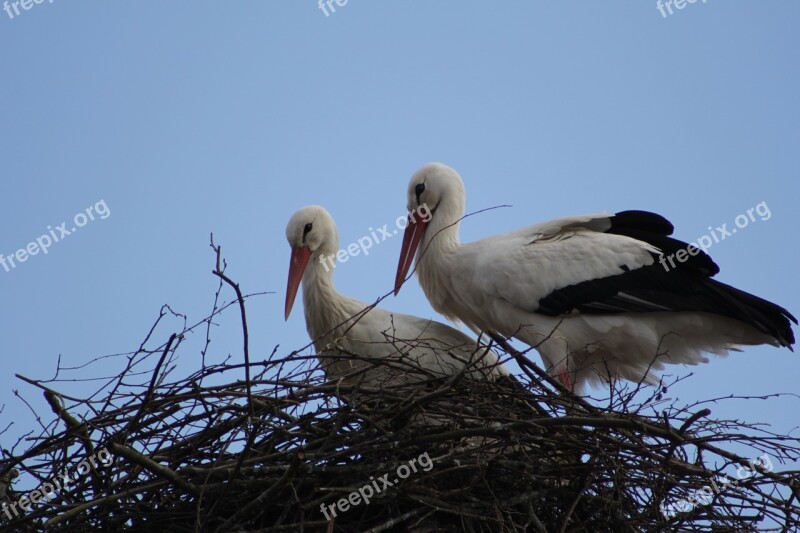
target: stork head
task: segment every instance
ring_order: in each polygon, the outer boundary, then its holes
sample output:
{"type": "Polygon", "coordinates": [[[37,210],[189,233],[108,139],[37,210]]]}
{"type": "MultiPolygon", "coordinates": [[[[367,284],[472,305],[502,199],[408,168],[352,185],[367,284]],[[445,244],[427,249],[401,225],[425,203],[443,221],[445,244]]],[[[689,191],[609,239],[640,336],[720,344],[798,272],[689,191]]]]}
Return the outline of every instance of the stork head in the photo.
{"type": "Polygon", "coordinates": [[[309,261],[313,258],[316,262],[321,255],[335,254],[338,246],[338,234],[336,226],[329,212],[320,206],[312,205],[301,208],[293,214],[286,228],[286,237],[292,251],[289,270],[285,306],[285,320],[289,316],[301,281],[309,261]]]}
{"type": "Polygon", "coordinates": [[[394,292],[396,296],[410,269],[421,241],[428,227],[436,219],[437,227],[442,228],[455,223],[464,213],[465,193],[463,183],[458,173],[450,167],[441,163],[428,163],[415,172],[409,183],[407,195],[408,221],[406,227],[396,276],[394,292]]]}

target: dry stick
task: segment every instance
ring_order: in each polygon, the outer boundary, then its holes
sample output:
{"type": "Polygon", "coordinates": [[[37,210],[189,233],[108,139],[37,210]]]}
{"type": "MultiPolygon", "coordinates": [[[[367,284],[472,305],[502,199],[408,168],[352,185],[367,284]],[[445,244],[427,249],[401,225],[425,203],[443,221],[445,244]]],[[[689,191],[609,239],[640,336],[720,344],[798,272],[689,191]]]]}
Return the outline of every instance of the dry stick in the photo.
{"type": "MultiPolygon", "coordinates": [[[[705,408],[690,416],[681,426],[677,431],[679,435],[684,435],[692,424],[701,418],[711,414],[711,409],[705,408]]],[[[670,461],[676,450],[681,443],[677,441],[673,441],[667,451],[664,458],[663,465],[670,461]]],[[[665,426],[671,430],[668,418],[665,422],[665,426]]]]}
{"type": "Polygon", "coordinates": [[[237,478],[246,459],[259,433],[260,421],[255,420],[252,414],[252,402],[251,404],[251,415],[249,416],[249,420],[252,424],[252,431],[250,431],[244,448],[240,454],[233,472],[231,476],[231,481],[237,478]]]}
{"type": "Polygon", "coordinates": [[[249,346],[249,340],[244,299],[238,283],[236,283],[223,273],[224,268],[221,268],[221,245],[215,245],[213,241],[213,234],[211,234],[211,247],[216,253],[216,268],[211,272],[232,287],[236,293],[240,309],[243,333],[245,368],[245,374],[247,393],[249,412],[250,417],[254,417],[254,410],[251,391],[250,369],[249,346]]]}
{"type": "MultiPolygon", "coordinates": [[[[590,412],[597,414],[598,410],[573,393],[561,384],[528,360],[522,353],[516,350],[497,332],[488,331],[489,336],[499,345],[516,359],[521,366],[526,366],[532,369],[542,378],[562,392],[569,392],[571,396],[590,412]]],[[[710,414],[710,410],[704,409],[690,416],[682,425],[678,432],[668,429],[665,433],[672,433],[672,447],[670,452],[674,453],[674,446],[688,443],[689,439],[684,438],[685,432],[696,420],[710,414]]],[[[711,444],[700,442],[692,442],[696,447],[719,455],[743,466],[748,463],[744,458],[721,449],[711,444]]],[[[761,473],[774,481],[784,482],[782,478],[769,472],[761,473]]],[[[655,426],[647,424],[652,430],[655,426]]]]}
{"type": "Polygon", "coordinates": [[[87,502],[57,515],[46,521],[44,525],[45,529],[63,522],[67,521],[85,511],[94,507],[109,503],[130,495],[136,495],[151,489],[157,488],[165,484],[165,481],[161,480],[148,484],[130,488],[117,493],[87,502]]]}
{"type": "Polygon", "coordinates": [[[64,422],[69,433],[71,431],[77,434],[79,439],[83,444],[88,456],[93,455],[95,450],[88,433],[86,425],[80,422],[67,412],[62,403],[58,394],[49,390],[44,390],[44,396],[54,413],[60,417],[64,422]]]}
{"type": "Polygon", "coordinates": [[[392,418],[392,420],[401,420],[415,409],[428,404],[438,398],[445,395],[453,390],[453,387],[457,385],[463,378],[465,374],[466,366],[461,371],[451,376],[441,385],[431,392],[411,401],[406,407],[400,409],[392,418]]]}
{"type": "Polygon", "coordinates": [[[582,398],[574,393],[558,381],[553,378],[545,371],[532,362],[521,352],[517,350],[501,335],[495,331],[491,330],[486,332],[501,348],[514,357],[517,362],[523,369],[527,368],[534,371],[538,377],[563,394],[567,396],[573,401],[591,413],[598,413],[597,409],[582,398]]]}
{"type": "Polygon", "coordinates": [[[255,440],[258,430],[258,424],[255,423],[254,406],[251,389],[249,346],[249,338],[244,300],[243,296],[238,283],[236,283],[224,274],[224,267],[221,268],[221,245],[215,245],[213,241],[213,234],[210,235],[211,242],[210,245],[216,253],[216,261],[215,270],[211,272],[233,288],[236,294],[240,309],[243,334],[243,342],[245,378],[249,420],[253,425],[244,448],[241,453],[232,477],[236,477],[244,461],[248,455],[255,440]]]}
{"type": "Polygon", "coordinates": [[[166,357],[171,349],[173,343],[178,335],[173,333],[168,340],[160,358],[152,374],[150,383],[146,392],[143,400],[135,416],[132,418],[123,434],[124,434],[124,440],[126,440],[131,431],[135,430],[139,420],[151,402],[155,389],[156,382],[162,366],[166,357]]]}
{"type": "MultiPolygon", "coordinates": [[[[59,395],[53,391],[45,390],[44,396],[54,413],[58,415],[64,422],[67,428],[67,433],[72,432],[76,433],[86,451],[87,457],[93,457],[95,454],[95,449],[89,435],[86,424],[80,422],[70,414],[68,412],[63,405],[59,395]]],[[[100,492],[101,484],[100,476],[93,464],[89,467],[95,492],[96,493],[100,492]]]]}
{"type": "MultiPolygon", "coordinates": [[[[487,331],[489,336],[508,353],[512,355],[518,363],[523,369],[528,368],[532,369],[538,376],[580,406],[592,414],[598,415],[601,412],[596,408],[564,386],[559,381],[552,378],[549,374],[527,359],[524,354],[513,348],[507,340],[496,331],[487,331]]],[[[683,439],[684,431],[695,421],[701,417],[707,415],[706,410],[702,410],[691,417],[682,427],[680,433],[681,440],[672,440],[672,447],[684,444],[688,441],[683,439]]],[[[552,335],[555,329],[547,336],[552,335]]],[[[632,429],[640,429],[640,427],[636,427],[632,429]]],[[[630,437],[635,437],[631,433],[630,437]]]]}
{"type": "MultiPolygon", "coordinates": [[[[298,374],[288,378],[279,374],[274,380],[257,378],[253,383],[255,389],[262,383],[276,385],[276,396],[282,388],[286,396],[267,403],[275,409],[283,409],[290,402],[298,408],[312,406],[319,410],[311,412],[307,418],[303,415],[306,411],[294,412],[299,418],[273,420],[271,413],[264,421],[272,430],[262,449],[250,454],[252,458],[245,465],[262,463],[269,466],[265,470],[258,469],[259,474],[268,474],[267,479],[238,479],[233,483],[214,483],[205,487],[203,479],[194,479],[178,465],[193,464],[205,457],[209,457],[217,451],[221,432],[236,431],[247,418],[240,405],[225,406],[211,412],[216,413],[207,423],[195,424],[197,419],[190,415],[196,398],[206,401],[233,399],[237,404],[244,393],[241,382],[234,382],[233,390],[225,390],[227,386],[198,387],[194,384],[198,376],[208,376],[218,372],[226,372],[224,378],[242,371],[238,365],[223,365],[201,369],[199,373],[164,386],[164,377],[160,378],[143,416],[138,420],[138,427],[145,427],[175,407],[186,406],[187,417],[178,417],[165,431],[153,426],[152,431],[139,431],[129,445],[141,450],[151,450],[148,446],[151,440],[160,436],[174,441],[174,445],[160,452],[157,457],[159,462],[167,465],[183,479],[207,490],[213,490],[216,496],[222,490],[229,490],[237,498],[233,504],[238,510],[247,501],[258,497],[284,475],[287,468],[286,447],[308,442],[320,442],[320,434],[336,436],[336,451],[331,454],[312,453],[306,456],[309,463],[314,465],[327,459],[343,464],[325,467],[327,474],[345,476],[354,472],[388,471],[388,467],[368,468],[373,461],[361,466],[352,464],[360,457],[367,457],[373,452],[379,452],[381,462],[387,451],[404,447],[394,442],[384,442],[385,436],[376,441],[372,433],[350,433],[343,435],[338,432],[339,424],[329,433],[333,422],[321,416],[331,411],[336,412],[336,408],[320,407],[314,402],[327,399],[348,389],[344,386],[337,388],[327,385],[311,385],[298,374]],[[232,414],[236,415],[234,421],[226,418],[232,414]]],[[[614,520],[628,518],[629,527],[620,524],[619,529],[634,530],[641,522],[643,529],[656,529],[670,526],[699,524],[702,519],[695,517],[678,523],[677,519],[666,524],[660,516],[647,516],[641,512],[635,499],[625,500],[631,496],[639,496],[638,488],[647,480],[639,474],[658,473],[663,468],[672,468],[674,473],[682,473],[685,467],[671,463],[662,467],[658,456],[669,446],[657,441],[642,448],[638,440],[624,443],[625,449],[619,448],[611,438],[617,432],[601,429],[617,427],[645,432],[645,439],[652,433],[663,438],[662,432],[677,436],[675,442],[691,446],[698,440],[726,437],[739,438],[739,434],[715,433],[705,436],[692,427],[692,435],[681,435],[678,429],[687,430],[695,423],[704,428],[704,423],[697,424],[698,418],[673,427],[636,414],[613,413],[601,408],[597,414],[579,413],[585,416],[557,418],[554,422],[531,420],[527,427],[522,423],[496,429],[499,436],[501,430],[519,431],[530,438],[537,438],[536,426],[572,427],[576,430],[562,433],[573,438],[567,443],[572,447],[582,446],[580,425],[594,426],[600,429],[595,437],[586,443],[593,455],[602,459],[593,470],[602,474],[601,484],[607,475],[614,476],[618,472],[621,483],[609,498],[591,498],[601,504],[606,504],[619,508],[613,515],[614,520]],[[639,447],[643,461],[641,465],[627,462],[636,457],[639,447]],[[618,449],[622,461],[614,460],[618,449]],[[627,424],[621,423],[620,419],[627,420],[627,424]]],[[[93,501],[87,504],[80,504],[82,513],[74,511],[78,504],[44,507],[24,517],[27,524],[37,524],[68,508],[69,518],[57,523],[63,528],[70,526],[74,529],[100,524],[103,517],[108,515],[104,507],[118,501],[113,510],[114,516],[131,520],[138,524],[159,513],[170,518],[185,516],[185,509],[193,504],[186,492],[176,491],[183,497],[174,501],[171,497],[176,490],[172,484],[157,477],[158,482],[127,489],[140,478],[143,468],[136,465],[129,474],[120,479],[113,487],[121,492],[114,496],[93,501]]],[[[735,516],[735,512],[747,507],[753,507],[773,522],[781,522],[780,517],[785,514],[787,522],[784,530],[791,531],[798,514],[798,508],[791,497],[785,500],[767,495],[757,486],[742,485],[748,492],[742,502],[731,505],[713,504],[714,520],[729,524],[734,521],[744,528],[746,518],[735,516]]],[[[99,429],[125,426],[125,418],[138,410],[145,395],[139,394],[120,394],[110,399],[109,403],[125,402],[124,406],[101,414],[86,422],[90,427],[99,429]]],[[[296,501],[302,501],[317,490],[310,484],[304,487],[305,483],[320,479],[320,471],[315,468],[297,470],[294,477],[273,493],[273,499],[294,489],[296,501]]],[[[272,528],[277,531],[323,528],[324,522],[309,518],[306,510],[302,508],[284,522],[296,521],[296,523],[272,528]]],[[[486,520],[486,516],[493,516],[492,511],[505,512],[500,505],[506,509],[515,501],[499,493],[500,503],[496,507],[484,500],[479,500],[475,512],[482,512],[483,516],[475,517],[466,513],[459,516],[464,520],[486,520]]],[[[446,494],[449,501],[443,501],[442,506],[434,503],[441,513],[454,513],[465,498],[475,501],[476,493],[467,491],[463,496],[452,491],[446,494]]],[[[246,527],[263,520],[274,521],[266,508],[277,509],[278,503],[262,501],[263,512],[258,516],[254,510],[249,516],[242,517],[233,526],[246,527]]],[[[78,442],[79,436],[72,432],[64,432],[63,436],[52,436],[34,448],[44,454],[49,453],[63,441],[78,442]]],[[[588,531],[584,519],[591,518],[584,515],[586,500],[590,497],[588,492],[571,516],[575,517],[571,531],[588,531]]],[[[565,488],[546,492],[548,498],[555,499],[555,509],[569,508],[574,494],[566,501],[568,495],[565,488]]],[[[199,507],[207,512],[203,518],[216,525],[227,518],[222,511],[210,505],[199,507]]],[[[383,513],[361,524],[361,529],[367,529],[391,517],[383,513]]],[[[547,394],[550,404],[571,406],[570,398],[547,394]]],[[[772,438],[760,440],[756,436],[750,441],[742,435],[742,440],[762,445],[773,451],[772,438]]],[[[337,526],[347,527],[355,516],[340,515],[337,526]]],[[[413,521],[421,527],[427,525],[425,514],[408,521],[407,526],[413,521]]],[[[507,420],[507,411],[498,408],[492,415],[501,420],[507,420]]],[[[231,466],[236,463],[235,453],[225,455],[227,465],[231,466]]],[[[143,384],[137,386],[145,389],[150,378],[149,372],[142,375],[143,384]]],[[[702,461],[692,473],[702,476],[705,465],[702,461]]],[[[79,491],[71,490],[69,496],[79,498],[84,490],[82,483],[79,491]]],[[[23,523],[21,520],[10,524],[3,524],[9,529],[23,523]]],[[[284,364],[303,359],[290,357],[279,364],[284,364]]],[[[692,479],[692,486],[703,483],[703,479],[692,479]]],[[[487,529],[482,525],[471,528],[475,531],[487,529]]],[[[237,444],[244,442],[239,433],[236,437],[237,444]]],[[[194,528],[194,524],[184,522],[187,529],[194,528]]],[[[556,532],[562,525],[549,526],[556,532]]],[[[551,439],[545,442],[558,444],[558,440],[551,439]]],[[[383,414],[391,419],[392,410],[383,414]]],[[[599,486],[593,481],[590,490],[599,486]]],[[[454,459],[469,460],[461,455],[454,459]]],[[[523,464],[517,460],[508,464],[523,464]]],[[[470,401],[471,396],[466,396],[464,401],[470,401]]],[[[475,396],[475,400],[482,399],[482,396],[475,396]]],[[[364,480],[349,480],[356,483],[364,480]]],[[[409,510],[405,508],[395,514],[409,510]]],[[[540,504],[547,502],[533,501],[540,504]]]]}
{"type": "MultiPolygon", "coordinates": [[[[205,371],[206,365],[206,355],[211,342],[211,331],[212,321],[210,316],[206,324],[206,335],[205,344],[201,352],[201,369],[205,371]]],[[[223,281],[220,279],[218,287],[215,293],[211,316],[213,316],[214,312],[218,307],[219,300],[223,285],[223,281]]],[[[202,381],[203,373],[198,384],[202,386],[202,381]]]]}
{"type": "Polygon", "coordinates": [[[85,402],[86,400],[79,398],[60,393],[58,393],[54,390],[45,386],[39,381],[31,379],[19,374],[15,374],[15,377],[29,384],[46,391],[56,394],[61,398],[76,402],[81,403],[85,402]]]}
{"type": "MultiPolygon", "coordinates": [[[[598,414],[598,410],[582,398],[574,394],[526,358],[523,354],[512,347],[505,338],[493,331],[488,331],[488,335],[500,346],[514,357],[520,364],[532,369],[543,379],[562,392],[568,393],[572,400],[576,401],[593,414],[598,414]]],[[[685,436],[685,431],[698,419],[709,414],[709,410],[703,409],[686,420],[677,433],[671,429],[665,429],[639,421],[631,421],[631,429],[642,429],[647,428],[651,431],[671,439],[673,443],[683,444],[691,442],[685,436]]],[[[708,443],[700,442],[692,442],[697,447],[719,455],[743,466],[748,463],[745,459],[735,454],[728,452],[708,443]]],[[[783,478],[770,472],[761,473],[774,481],[785,482],[783,478]]],[[[597,420],[586,419],[586,423],[597,424],[597,420]]]]}
{"type": "Polygon", "coordinates": [[[147,470],[169,481],[176,486],[186,491],[195,496],[199,494],[198,488],[184,479],[171,469],[156,462],[148,457],[129,447],[111,442],[108,447],[115,453],[141,466],[147,470]]]}
{"type": "Polygon", "coordinates": [[[423,508],[416,508],[384,523],[368,530],[364,533],[380,533],[388,530],[404,522],[409,519],[421,514],[424,510],[423,508]]]}
{"type": "MultiPolygon", "coordinates": [[[[144,347],[151,337],[161,320],[166,314],[164,310],[164,306],[162,306],[158,317],[153,324],[137,350],[129,357],[127,366],[123,371],[121,375],[123,376],[136,364],[135,359],[137,355],[146,351],[144,347]]],[[[122,379],[119,379],[109,393],[107,398],[101,410],[101,412],[108,408],[112,398],[116,392],[122,385],[122,379]]]]}
{"type": "Polygon", "coordinates": [[[228,531],[238,518],[245,516],[271,498],[292,478],[295,472],[302,462],[304,456],[303,452],[297,452],[295,455],[291,464],[280,478],[264,492],[248,504],[226,520],[216,531],[228,531]]]}
{"type": "Polygon", "coordinates": [[[529,491],[507,500],[508,505],[518,505],[522,503],[528,503],[528,510],[529,520],[525,525],[526,527],[532,524],[538,533],[547,533],[547,529],[536,514],[532,504],[532,499],[535,497],[542,497],[542,491],[538,490],[529,491]]]}
{"type": "Polygon", "coordinates": [[[570,525],[570,519],[582,498],[590,483],[588,475],[585,484],[584,482],[583,490],[579,491],[565,515],[559,533],[565,533],[567,529],[568,525],[570,525]]]}

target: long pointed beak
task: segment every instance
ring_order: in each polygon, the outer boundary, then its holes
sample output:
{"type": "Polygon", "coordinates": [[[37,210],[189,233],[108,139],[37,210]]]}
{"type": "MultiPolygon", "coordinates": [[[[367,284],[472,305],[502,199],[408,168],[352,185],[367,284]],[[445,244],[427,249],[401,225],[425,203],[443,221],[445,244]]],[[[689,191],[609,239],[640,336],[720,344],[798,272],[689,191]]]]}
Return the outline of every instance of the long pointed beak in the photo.
{"type": "Polygon", "coordinates": [[[404,282],[414,260],[415,255],[427,225],[427,221],[423,220],[418,220],[410,215],[409,216],[404,235],[395,281],[394,296],[398,294],[401,287],[404,282]]]}
{"type": "Polygon", "coordinates": [[[285,320],[288,320],[296,295],[298,289],[311,254],[311,252],[307,246],[301,247],[293,247],[290,261],[285,306],[285,320]]]}

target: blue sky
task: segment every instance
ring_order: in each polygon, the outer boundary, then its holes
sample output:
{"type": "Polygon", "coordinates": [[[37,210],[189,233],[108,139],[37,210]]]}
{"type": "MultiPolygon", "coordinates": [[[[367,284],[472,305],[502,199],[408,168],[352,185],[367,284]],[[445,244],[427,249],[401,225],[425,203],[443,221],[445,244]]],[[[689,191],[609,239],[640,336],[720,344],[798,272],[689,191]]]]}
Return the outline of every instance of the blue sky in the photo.
{"type": "MultiPolygon", "coordinates": [[[[45,233],[102,201],[109,213],[0,275],[3,370],[0,376],[1,425],[16,424],[0,441],[6,447],[37,423],[12,391],[18,389],[44,414],[49,413],[38,392],[13,377],[16,372],[35,378],[51,377],[59,354],[67,365],[78,365],[96,356],[136,349],[165,302],[195,321],[207,316],[217,284],[207,237],[213,231],[230,265],[227,272],[248,292],[275,291],[252,300],[248,306],[253,359],[265,358],[277,344],[282,354],[308,343],[299,303],[287,324],[283,322],[283,302],[289,256],[283,228],[296,208],[314,203],[326,206],[337,221],[343,246],[402,215],[409,175],[427,161],[442,161],[458,169],[466,182],[469,211],[508,203],[514,206],[471,217],[461,227],[465,242],[559,216],[604,210],[647,209],[669,217],[681,239],[693,240],[765,201],[771,212],[708,250],[723,270],[717,278],[800,313],[800,288],[795,281],[799,255],[793,223],[798,197],[800,58],[797,3],[708,0],[662,18],[653,2],[371,2],[351,0],[326,17],[314,1],[77,3],[57,0],[36,5],[12,18],[0,10],[2,128],[0,132],[4,208],[0,210],[0,252],[7,257],[45,233]]],[[[760,346],[693,370],[696,375],[670,390],[670,396],[688,402],[722,396],[797,392],[800,355],[760,346]]],[[[391,290],[401,241],[397,236],[336,268],[336,285],[345,293],[369,301],[391,290]]],[[[769,423],[784,433],[797,425],[797,400],[727,402],[711,407],[715,415],[769,423]]],[[[213,336],[212,359],[241,355],[237,315],[229,313],[213,336]]],[[[415,281],[384,306],[425,317],[436,317],[415,281]]],[[[181,366],[187,373],[199,365],[199,350],[188,346],[181,353],[181,366]]],[[[115,373],[122,361],[110,359],[85,374],[115,373]]],[[[64,390],[88,393],[87,387],[65,382],[64,390]]]]}

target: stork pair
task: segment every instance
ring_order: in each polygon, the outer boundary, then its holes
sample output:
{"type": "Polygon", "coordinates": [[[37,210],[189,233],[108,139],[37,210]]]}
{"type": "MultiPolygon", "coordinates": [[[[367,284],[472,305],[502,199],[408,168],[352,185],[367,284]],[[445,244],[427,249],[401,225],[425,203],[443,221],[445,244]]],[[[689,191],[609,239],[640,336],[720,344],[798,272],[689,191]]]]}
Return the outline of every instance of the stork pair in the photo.
{"type": "MultiPolygon", "coordinates": [[[[660,256],[688,249],[688,244],[671,237],[673,225],[660,215],[642,211],[626,211],[611,215],[603,213],[561,218],[467,244],[459,242],[459,226],[465,211],[465,190],[458,172],[445,165],[432,162],[414,173],[408,187],[407,207],[410,213],[425,204],[432,215],[424,219],[408,217],[395,282],[395,295],[400,290],[416,257],[416,274],[432,307],[447,318],[464,323],[476,334],[487,333],[520,340],[539,351],[548,371],[566,386],[579,392],[586,384],[624,379],[655,385],[665,364],[696,364],[707,361],[706,353],[722,355],[749,345],[792,346],[795,340],[790,322],[798,322],[785,308],[713,279],[720,269],[706,253],[700,251],[668,271],[658,264],[660,256]]],[[[334,345],[354,357],[345,366],[325,367],[330,377],[343,375],[369,359],[383,367],[383,377],[390,380],[409,379],[391,365],[406,357],[432,372],[448,374],[465,369],[490,377],[508,374],[496,356],[456,329],[437,322],[374,308],[338,293],[333,284],[333,271],[322,267],[318,256],[337,252],[338,232],[330,214],[319,206],[309,206],[293,214],[285,233],[292,249],[285,312],[288,319],[301,279],[307,328],[318,354],[334,345]]]]}

